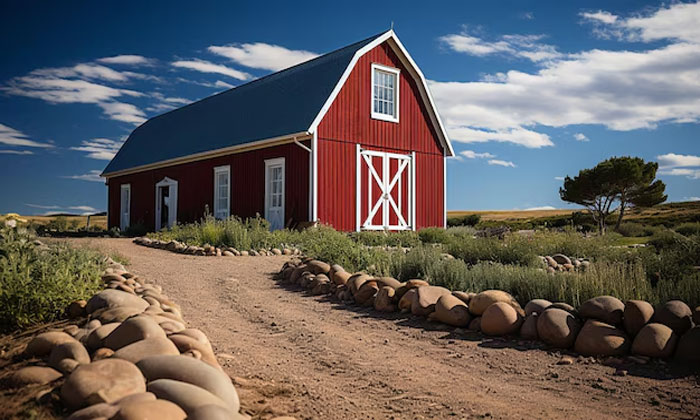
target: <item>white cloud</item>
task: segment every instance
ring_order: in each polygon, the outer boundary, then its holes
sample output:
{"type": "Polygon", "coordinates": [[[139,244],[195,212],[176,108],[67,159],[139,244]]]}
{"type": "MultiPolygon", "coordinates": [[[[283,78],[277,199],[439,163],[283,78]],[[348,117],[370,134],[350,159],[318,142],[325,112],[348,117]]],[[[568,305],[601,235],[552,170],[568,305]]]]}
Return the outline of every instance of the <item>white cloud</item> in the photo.
{"type": "Polygon", "coordinates": [[[34,152],[27,150],[0,150],[0,154],[5,154],[24,155],[32,155],[35,153],[34,152]]]}
{"type": "Polygon", "coordinates": [[[689,155],[685,155],[672,153],[662,155],[658,155],[657,158],[659,164],[661,168],[678,167],[700,166],[700,156],[689,155]]]}
{"type": "Polygon", "coordinates": [[[596,12],[584,12],[579,14],[586,20],[598,23],[609,24],[607,25],[613,24],[618,20],[618,16],[612,14],[609,12],[600,10],[596,12]]]}
{"type": "Polygon", "coordinates": [[[235,86],[230,84],[223,81],[218,80],[214,83],[214,87],[219,88],[230,89],[235,87],[235,86]]]}
{"type": "Polygon", "coordinates": [[[101,102],[97,104],[109,118],[113,120],[131,123],[135,125],[139,125],[145,121],[146,119],[144,112],[137,107],[131,104],[120,102],[101,102]]]}
{"type": "MultiPolygon", "coordinates": [[[[602,125],[613,130],[624,131],[645,128],[650,130],[663,123],[687,123],[700,121],[700,37],[684,36],[683,42],[673,42],[650,49],[638,51],[594,49],[564,56],[544,62],[538,71],[530,73],[514,70],[504,72],[478,82],[430,82],[430,87],[452,140],[463,142],[504,141],[536,148],[553,145],[548,135],[538,131],[537,126],[560,127],[589,124],[602,125]]],[[[634,22],[639,26],[664,26],[651,23],[658,20],[660,12],[634,22]]],[[[685,4],[674,4],[664,11],[679,9],[686,11],[691,7],[685,4]]]]}
{"type": "Polygon", "coordinates": [[[50,148],[54,147],[52,144],[39,142],[32,140],[25,134],[13,128],[0,123],[0,144],[4,144],[12,146],[32,147],[41,148],[50,148]]]}
{"type": "Polygon", "coordinates": [[[506,167],[511,167],[515,168],[516,166],[513,162],[496,159],[487,160],[489,165],[494,165],[506,167]]]}
{"type": "Polygon", "coordinates": [[[460,155],[470,159],[483,158],[493,158],[497,156],[487,152],[482,153],[478,153],[471,150],[465,150],[461,152],[460,151],[460,155]]]}
{"type": "Polygon", "coordinates": [[[34,208],[45,209],[59,209],[62,207],[55,205],[39,205],[35,204],[25,203],[24,205],[28,207],[34,208]]]}
{"type": "Polygon", "coordinates": [[[123,55],[118,55],[109,57],[105,57],[95,60],[102,63],[110,64],[127,65],[153,65],[156,60],[139,55],[129,55],[125,54],[123,55]]]}
{"type": "Polygon", "coordinates": [[[84,174],[75,175],[63,176],[63,178],[73,179],[86,181],[97,182],[105,182],[100,176],[101,170],[90,170],[88,173],[84,174]]]}
{"type": "Polygon", "coordinates": [[[82,206],[71,206],[67,207],[68,209],[73,210],[77,210],[85,212],[96,212],[99,210],[95,208],[90,206],[80,205],[82,206]]]}
{"type": "Polygon", "coordinates": [[[291,50],[281,46],[257,42],[222,46],[212,46],[208,47],[208,51],[214,54],[228,58],[233,61],[244,66],[252,68],[276,71],[284,69],[314,58],[319,55],[310,51],[300,50],[291,50]]]}
{"type": "Polygon", "coordinates": [[[555,176],[554,179],[558,181],[564,181],[565,179],[565,177],[561,176],[555,176]]]}
{"type": "Polygon", "coordinates": [[[200,72],[207,73],[221,74],[240,80],[247,80],[253,77],[250,74],[222,65],[203,60],[195,59],[193,60],[181,60],[172,62],[171,65],[175,67],[188,69],[200,72]]]}
{"type": "Polygon", "coordinates": [[[62,206],[56,205],[42,205],[26,203],[24,205],[31,208],[35,208],[49,211],[43,213],[40,215],[49,216],[65,213],[69,213],[73,211],[78,211],[82,212],[81,215],[89,215],[101,211],[91,206],[83,205],[62,206]]]}
{"type": "Polygon", "coordinates": [[[682,168],[674,168],[670,169],[663,169],[658,172],[660,175],[681,176],[685,176],[689,179],[700,179],[700,169],[682,168]]]}
{"type": "Polygon", "coordinates": [[[525,20],[533,20],[535,17],[533,12],[523,12],[519,14],[519,18],[525,20]]]}
{"type": "Polygon", "coordinates": [[[575,140],[582,142],[588,142],[589,140],[589,139],[585,134],[581,133],[576,133],[572,136],[576,139],[575,140]]]}
{"type": "Polygon", "coordinates": [[[539,206],[537,207],[532,207],[524,209],[526,211],[530,211],[549,210],[556,210],[556,208],[552,206],[539,206]]]}
{"type": "Polygon", "coordinates": [[[162,112],[177,108],[182,105],[186,105],[192,102],[191,100],[185,98],[177,97],[168,97],[159,92],[154,92],[150,95],[159,101],[145,109],[148,111],[153,112],[162,112]]]}
{"type": "Polygon", "coordinates": [[[700,197],[694,196],[690,196],[692,197],[684,197],[684,200],[687,201],[700,201],[700,197]]]}
{"type": "Polygon", "coordinates": [[[116,154],[123,143],[123,141],[119,141],[103,138],[97,138],[90,140],[82,141],[80,146],[70,147],[71,150],[86,152],[88,158],[100,160],[111,160],[116,154]]]}
{"type": "Polygon", "coordinates": [[[452,34],[440,37],[440,41],[442,42],[454,51],[476,56],[483,56],[501,54],[509,55],[530,60],[534,62],[540,62],[557,58],[561,56],[554,46],[538,42],[544,37],[541,35],[520,35],[516,34],[502,35],[497,40],[488,41],[469,32],[466,27],[461,34],[452,34]]]}

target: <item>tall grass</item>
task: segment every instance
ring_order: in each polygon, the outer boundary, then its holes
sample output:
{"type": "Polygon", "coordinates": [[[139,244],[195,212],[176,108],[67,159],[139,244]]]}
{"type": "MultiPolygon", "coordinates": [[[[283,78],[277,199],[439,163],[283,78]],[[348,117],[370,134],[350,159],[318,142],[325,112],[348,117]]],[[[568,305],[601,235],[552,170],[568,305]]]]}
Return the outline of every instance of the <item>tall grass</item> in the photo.
{"type": "Polygon", "coordinates": [[[32,243],[33,237],[27,230],[3,228],[0,232],[0,330],[5,332],[35,324],[54,320],[60,317],[68,304],[77,299],[88,298],[101,288],[100,275],[104,267],[102,256],[96,251],[70,248],[65,244],[51,245],[47,247],[38,247],[32,243]]]}

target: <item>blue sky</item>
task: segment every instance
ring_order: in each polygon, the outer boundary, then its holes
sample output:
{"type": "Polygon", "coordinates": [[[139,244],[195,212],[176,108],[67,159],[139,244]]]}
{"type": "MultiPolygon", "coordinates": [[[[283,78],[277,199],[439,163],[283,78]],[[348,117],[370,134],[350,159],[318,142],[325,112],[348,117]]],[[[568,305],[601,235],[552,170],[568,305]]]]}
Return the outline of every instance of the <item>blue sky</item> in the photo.
{"type": "Polygon", "coordinates": [[[535,2],[531,1],[447,2],[388,2],[224,2],[47,2],[5,1],[0,6],[0,154],[0,213],[88,212],[106,209],[106,188],[97,176],[128,134],[144,119],[388,29],[392,21],[399,36],[427,78],[458,156],[448,163],[448,209],[518,209],[568,206],[557,197],[562,178],[611,156],[632,155],[660,162],[659,178],[666,183],[670,201],[700,200],[700,3],[688,2],[535,2]]]}

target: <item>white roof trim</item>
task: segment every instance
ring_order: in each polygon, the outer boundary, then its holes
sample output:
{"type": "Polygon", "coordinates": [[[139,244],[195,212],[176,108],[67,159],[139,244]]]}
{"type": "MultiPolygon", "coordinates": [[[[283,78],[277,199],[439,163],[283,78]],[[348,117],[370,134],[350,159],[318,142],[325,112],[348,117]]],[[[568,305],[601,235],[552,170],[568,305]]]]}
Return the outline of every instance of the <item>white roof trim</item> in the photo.
{"type": "Polygon", "coordinates": [[[308,132],[315,132],[341,90],[358,61],[365,54],[385,41],[390,40],[389,44],[398,54],[403,63],[408,69],[412,76],[419,81],[419,89],[423,100],[427,103],[427,107],[433,124],[437,129],[438,136],[446,151],[446,156],[454,156],[454,151],[446,131],[437,111],[425,78],[421,71],[400,41],[393,30],[389,30],[362,48],[357,51],[328,98],[308,129],[308,132]]]}

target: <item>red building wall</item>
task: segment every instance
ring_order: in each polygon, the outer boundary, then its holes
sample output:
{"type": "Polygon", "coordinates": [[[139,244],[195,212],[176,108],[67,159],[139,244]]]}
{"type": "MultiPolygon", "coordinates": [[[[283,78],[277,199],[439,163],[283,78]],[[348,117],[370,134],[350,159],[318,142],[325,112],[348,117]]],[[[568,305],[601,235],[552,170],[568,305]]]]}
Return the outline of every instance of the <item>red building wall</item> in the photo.
{"type": "Polygon", "coordinates": [[[294,222],[308,221],[309,185],[309,153],[297,145],[292,143],[272,147],[234,154],[116,177],[110,178],[108,184],[109,227],[120,225],[120,184],[131,184],[131,225],[142,223],[151,231],[155,226],[155,184],[167,177],[178,181],[177,222],[182,223],[195,221],[203,217],[206,204],[213,214],[214,178],[213,167],[231,165],[231,214],[247,218],[257,214],[264,215],[264,203],[265,159],[285,157],[285,220],[293,219],[294,222]]]}
{"type": "Polygon", "coordinates": [[[360,143],[362,147],[383,151],[406,154],[416,151],[416,227],[444,226],[444,152],[419,93],[417,85],[392,49],[385,42],[361,57],[318,128],[318,217],[321,222],[331,224],[338,230],[356,230],[355,207],[356,187],[355,183],[356,144],[360,143]],[[399,92],[399,123],[371,119],[371,63],[376,63],[400,69],[399,92]]]}

